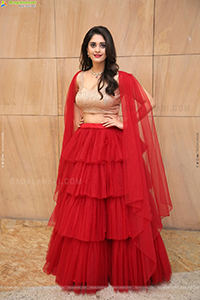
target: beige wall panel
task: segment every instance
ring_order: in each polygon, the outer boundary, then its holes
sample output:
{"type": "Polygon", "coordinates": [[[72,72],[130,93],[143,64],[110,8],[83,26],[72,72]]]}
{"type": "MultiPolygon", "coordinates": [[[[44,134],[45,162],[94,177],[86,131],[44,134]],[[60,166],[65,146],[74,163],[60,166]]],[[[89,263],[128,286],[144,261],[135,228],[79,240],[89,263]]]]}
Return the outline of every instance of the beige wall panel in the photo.
{"type": "Polygon", "coordinates": [[[155,115],[160,116],[200,116],[200,107],[199,103],[200,87],[199,81],[200,77],[200,55],[185,55],[183,56],[159,56],[154,58],[154,90],[155,100],[157,105],[154,110],[155,115]]]}
{"type": "MultiPolygon", "coordinates": [[[[8,5],[5,7],[0,9],[0,29],[1,27],[0,36],[0,58],[21,58],[44,57],[55,57],[55,45],[54,2],[53,0],[37,0],[36,7],[27,8],[25,7],[19,7],[16,5],[8,5]]],[[[8,1],[5,2],[9,3],[8,1]]]]}
{"type": "Polygon", "coordinates": [[[57,69],[58,87],[59,111],[59,115],[63,115],[64,113],[64,109],[66,101],[66,97],[68,90],[70,84],[73,77],[78,70],[79,72],[79,59],[77,58],[70,58],[68,59],[58,59],[57,62],[57,69]]]}
{"type": "Polygon", "coordinates": [[[58,130],[57,117],[41,116],[1,116],[1,133],[3,133],[3,141],[4,167],[1,167],[0,196],[0,217],[39,219],[48,219],[52,210],[54,205],[53,196],[55,185],[56,172],[58,163],[58,130]]]}
{"type": "Polygon", "coordinates": [[[200,191],[200,168],[197,163],[197,155],[199,155],[199,144],[200,122],[200,117],[193,118],[189,117],[154,117],[160,142],[161,150],[166,172],[171,196],[173,204],[173,209],[170,217],[165,218],[163,223],[165,227],[168,227],[180,229],[187,229],[200,230],[200,203],[199,199],[200,191]]]}
{"type": "Polygon", "coordinates": [[[151,94],[152,94],[152,58],[151,56],[143,57],[145,56],[137,57],[139,56],[135,57],[120,57],[117,59],[118,65],[119,63],[120,70],[125,71],[129,73],[132,73],[144,88],[151,94]]]}
{"type": "Polygon", "coordinates": [[[200,53],[200,40],[199,36],[200,28],[200,0],[156,0],[155,11],[155,46],[154,48],[155,54],[181,54],[200,53]]]}
{"type": "Polygon", "coordinates": [[[88,0],[81,0],[77,1],[71,0],[55,0],[56,18],[57,51],[58,57],[72,57],[79,56],[81,44],[86,33],[91,27],[98,25],[106,26],[111,32],[115,41],[118,55],[130,55],[137,54],[142,55],[152,54],[153,36],[153,12],[154,0],[109,0],[94,1],[88,0]]]}
{"type": "Polygon", "coordinates": [[[0,59],[0,112],[4,114],[23,114],[46,115],[53,115],[57,114],[57,93],[56,70],[56,60],[54,59],[0,59]]]}
{"type": "MultiPolygon", "coordinates": [[[[150,56],[140,56],[142,57],[136,56],[138,57],[118,57],[117,62],[120,68],[120,70],[133,74],[144,88],[151,94],[152,94],[152,57],[150,56]]],[[[121,117],[122,115],[122,110],[120,105],[120,111],[119,113],[121,117]]]]}

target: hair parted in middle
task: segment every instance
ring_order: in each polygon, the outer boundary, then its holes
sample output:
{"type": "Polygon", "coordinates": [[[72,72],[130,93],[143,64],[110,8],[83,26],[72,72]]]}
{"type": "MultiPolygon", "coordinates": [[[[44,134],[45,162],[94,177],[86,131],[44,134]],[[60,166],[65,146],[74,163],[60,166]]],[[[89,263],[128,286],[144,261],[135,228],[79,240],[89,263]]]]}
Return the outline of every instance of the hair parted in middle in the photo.
{"type": "Polygon", "coordinates": [[[93,65],[91,60],[89,56],[88,58],[87,52],[88,44],[92,37],[96,34],[102,35],[105,41],[106,45],[106,53],[105,68],[102,74],[101,75],[98,85],[98,91],[101,96],[101,100],[103,97],[103,95],[100,90],[102,89],[105,83],[107,83],[106,92],[109,95],[115,95],[114,91],[118,88],[118,84],[114,77],[117,73],[119,69],[119,67],[116,62],[116,51],[114,43],[112,36],[110,32],[106,27],[100,26],[95,26],[90,29],[86,34],[83,41],[81,48],[80,63],[80,67],[82,71],[85,71],[91,69],[93,65]]]}

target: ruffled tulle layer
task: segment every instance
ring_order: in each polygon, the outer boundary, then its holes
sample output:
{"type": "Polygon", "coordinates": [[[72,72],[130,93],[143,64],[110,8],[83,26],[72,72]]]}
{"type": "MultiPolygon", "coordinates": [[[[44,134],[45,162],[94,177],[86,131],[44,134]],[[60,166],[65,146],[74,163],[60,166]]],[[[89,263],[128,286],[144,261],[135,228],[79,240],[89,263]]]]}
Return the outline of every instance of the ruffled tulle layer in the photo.
{"type": "Polygon", "coordinates": [[[149,193],[149,204],[150,209],[145,212],[145,218],[140,212],[134,215],[130,206],[125,204],[123,173],[122,138],[123,131],[116,128],[105,128],[99,124],[84,124],[74,133],[69,146],[64,152],[65,162],[59,180],[59,187],[56,206],[49,221],[49,225],[55,225],[51,238],[44,268],[45,273],[56,275],[56,282],[66,290],[72,290],[77,293],[93,293],[107,286],[109,281],[115,290],[122,291],[165,281],[169,281],[171,274],[171,269],[165,247],[159,233],[156,229],[158,220],[155,216],[156,209],[149,193]]]}
{"type": "Polygon", "coordinates": [[[61,236],[54,230],[51,239],[51,251],[48,252],[47,261],[44,267],[44,271],[48,274],[56,275],[56,281],[63,289],[77,293],[93,293],[108,286],[108,282],[112,285],[115,291],[120,291],[137,290],[143,287],[152,284],[156,284],[170,280],[171,273],[171,269],[163,241],[159,234],[154,241],[154,246],[156,253],[156,268],[154,268],[154,263],[149,262],[146,257],[135,244],[131,237],[125,240],[111,240],[107,239],[99,242],[87,242],[72,238],[61,236]],[[150,268],[152,268],[152,274],[147,283],[144,279],[150,268]]]}
{"type": "Polygon", "coordinates": [[[63,156],[67,161],[75,162],[80,161],[87,163],[92,164],[115,161],[123,161],[122,131],[115,127],[111,128],[105,128],[100,124],[86,123],[81,125],[81,128],[77,130],[76,134],[73,135],[68,147],[64,149],[63,156]]]}
{"type": "Polygon", "coordinates": [[[65,164],[61,173],[62,178],[59,178],[60,190],[60,198],[65,197],[66,193],[76,196],[86,196],[101,199],[113,196],[114,197],[118,197],[124,195],[123,172],[122,140],[122,131],[116,128],[108,129],[99,124],[82,124],[81,128],[73,135],[68,147],[64,150],[63,155],[65,159],[65,164]]]}
{"type": "Polygon", "coordinates": [[[132,216],[132,213],[124,203],[124,197],[120,197],[101,199],[86,197],[75,197],[71,195],[68,195],[67,199],[62,200],[62,202],[55,210],[56,217],[57,221],[55,225],[55,228],[59,235],[78,239],[82,241],[102,241],[106,239],[115,239],[119,240],[128,238],[129,236],[133,236],[133,232],[131,232],[131,228],[133,228],[134,224],[132,216]]]}
{"type": "Polygon", "coordinates": [[[60,184],[60,194],[66,194],[67,193],[76,196],[87,196],[93,198],[104,199],[108,197],[118,197],[124,195],[123,176],[123,162],[107,162],[95,164],[91,163],[76,161],[78,162],[70,162],[66,161],[65,167],[62,173],[62,176],[60,184]]]}

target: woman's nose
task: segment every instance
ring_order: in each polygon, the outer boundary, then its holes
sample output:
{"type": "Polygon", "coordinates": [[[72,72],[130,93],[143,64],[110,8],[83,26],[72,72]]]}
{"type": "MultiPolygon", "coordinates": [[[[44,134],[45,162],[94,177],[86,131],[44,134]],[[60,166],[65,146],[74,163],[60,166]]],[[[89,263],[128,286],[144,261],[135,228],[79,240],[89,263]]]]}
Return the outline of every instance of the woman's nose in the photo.
{"type": "Polygon", "coordinates": [[[99,52],[100,51],[100,47],[101,46],[97,45],[96,50],[96,52],[99,52]]]}

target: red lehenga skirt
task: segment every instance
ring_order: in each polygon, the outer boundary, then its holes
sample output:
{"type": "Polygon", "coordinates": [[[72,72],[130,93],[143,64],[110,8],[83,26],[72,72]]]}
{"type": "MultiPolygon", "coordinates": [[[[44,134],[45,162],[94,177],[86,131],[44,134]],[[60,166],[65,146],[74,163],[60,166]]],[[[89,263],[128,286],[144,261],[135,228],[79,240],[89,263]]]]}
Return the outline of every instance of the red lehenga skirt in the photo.
{"type": "Polygon", "coordinates": [[[48,274],[56,275],[56,282],[65,290],[77,293],[93,293],[108,286],[108,282],[117,291],[137,290],[139,287],[170,280],[171,274],[171,268],[164,244],[159,233],[152,242],[157,260],[156,268],[152,272],[152,276],[145,282],[144,277],[146,267],[145,260],[140,250],[132,240],[132,228],[135,226],[131,209],[124,201],[123,166],[122,139],[123,131],[115,127],[106,128],[99,124],[93,124],[85,123],[75,132],[65,153],[66,163],[61,182],[62,187],[59,193],[56,206],[48,223],[55,222],[47,253],[46,260],[43,270],[48,274]]]}

